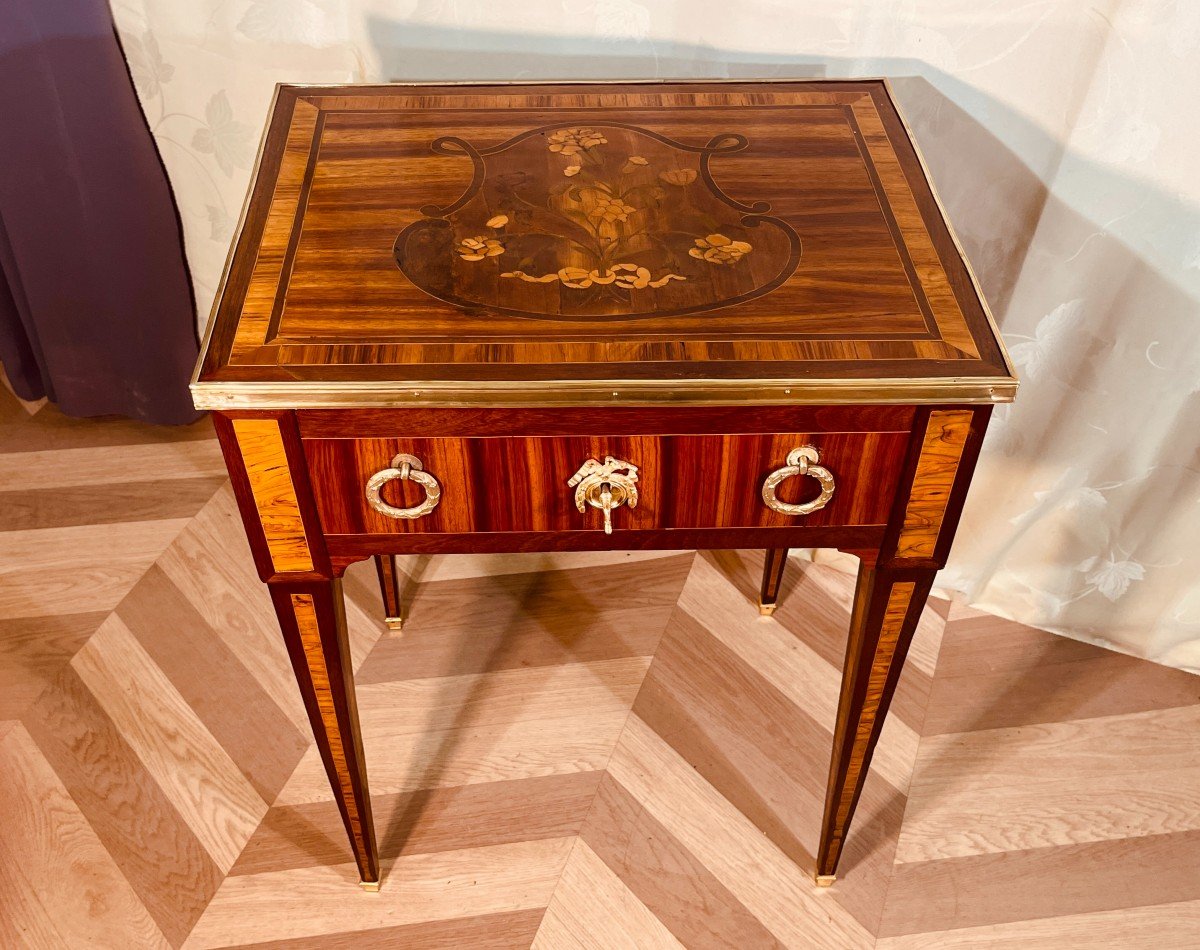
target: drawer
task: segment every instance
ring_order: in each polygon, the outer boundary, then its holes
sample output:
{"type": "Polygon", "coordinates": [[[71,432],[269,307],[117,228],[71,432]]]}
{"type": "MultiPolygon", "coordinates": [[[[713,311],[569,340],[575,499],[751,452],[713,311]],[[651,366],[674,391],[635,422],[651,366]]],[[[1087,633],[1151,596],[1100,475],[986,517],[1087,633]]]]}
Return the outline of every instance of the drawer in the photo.
{"type": "MultiPolygon", "coordinates": [[[[908,439],[907,431],[821,432],[582,436],[517,435],[437,437],[304,438],[303,443],[323,529],[327,535],[501,532],[559,532],[603,529],[603,512],[589,506],[582,513],[576,509],[575,489],[567,483],[586,460],[613,457],[637,465],[637,505],[616,508],[612,515],[614,531],[713,528],[782,528],[792,526],[865,526],[886,524],[908,439]],[[761,495],[765,478],[786,465],[789,452],[806,444],[815,447],[834,484],[833,495],[824,508],[805,515],[788,515],[767,507],[761,495]],[[417,458],[441,489],[437,506],[413,520],[391,518],[372,508],[366,497],[367,482],[402,453],[417,458]]],[[[426,490],[415,481],[390,478],[380,489],[381,500],[395,508],[413,508],[426,500],[426,490]]],[[[815,477],[798,475],[782,479],[775,492],[780,501],[793,504],[811,501],[821,493],[821,483],[815,477]]]]}

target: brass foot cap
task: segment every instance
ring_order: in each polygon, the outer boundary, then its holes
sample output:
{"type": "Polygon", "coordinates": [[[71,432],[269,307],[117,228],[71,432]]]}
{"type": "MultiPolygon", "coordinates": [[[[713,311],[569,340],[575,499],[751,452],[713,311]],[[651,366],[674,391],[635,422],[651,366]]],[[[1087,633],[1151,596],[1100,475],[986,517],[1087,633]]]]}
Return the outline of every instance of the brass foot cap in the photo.
{"type": "Polygon", "coordinates": [[[380,891],[381,881],[359,881],[360,885],[365,891],[372,892],[376,892],[380,891]]]}
{"type": "Polygon", "coordinates": [[[775,603],[765,604],[759,604],[759,611],[760,615],[766,617],[772,616],[777,606],[775,603]]]}
{"type": "Polygon", "coordinates": [[[398,631],[402,629],[403,619],[400,617],[385,617],[384,621],[389,630],[398,631]]]}
{"type": "Polygon", "coordinates": [[[819,874],[815,876],[815,882],[818,887],[829,887],[834,884],[836,877],[835,875],[821,875],[819,874]]]}

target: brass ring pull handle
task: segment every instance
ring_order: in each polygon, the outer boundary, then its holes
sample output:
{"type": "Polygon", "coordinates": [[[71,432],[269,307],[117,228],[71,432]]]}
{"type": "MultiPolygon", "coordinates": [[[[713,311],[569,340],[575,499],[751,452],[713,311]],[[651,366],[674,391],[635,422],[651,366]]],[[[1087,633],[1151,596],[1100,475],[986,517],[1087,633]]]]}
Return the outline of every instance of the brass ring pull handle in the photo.
{"type": "Polygon", "coordinates": [[[371,508],[388,517],[396,519],[416,519],[432,511],[440,502],[441,488],[436,478],[423,470],[423,464],[417,457],[407,454],[398,454],[393,459],[390,467],[377,472],[366,482],[366,498],[371,508]],[[395,479],[412,480],[425,488],[427,498],[420,504],[411,508],[397,508],[383,501],[380,494],[382,487],[388,482],[395,479]]]}
{"type": "Polygon", "coordinates": [[[815,446],[805,445],[790,452],[787,457],[787,465],[772,472],[764,481],[761,492],[762,498],[767,507],[775,511],[792,516],[806,515],[824,508],[832,497],[835,489],[834,477],[828,469],[814,463],[819,462],[819,452],[815,446]],[[820,483],[821,491],[818,497],[810,502],[795,504],[780,501],[775,494],[777,486],[789,477],[805,475],[815,478],[820,483]]]}
{"type": "Polygon", "coordinates": [[[637,479],[637,466],[607,455],[603,464],[594,459],[588,459],[568,482],[568,486],[576,488],[574,499],[577,509],[584,513],[587,505],[602,510],[604,518],[604,530],[606,534],[612,535],[612,510],[626,503],[631,508],[636,507],[638,500],[637,479]]]}

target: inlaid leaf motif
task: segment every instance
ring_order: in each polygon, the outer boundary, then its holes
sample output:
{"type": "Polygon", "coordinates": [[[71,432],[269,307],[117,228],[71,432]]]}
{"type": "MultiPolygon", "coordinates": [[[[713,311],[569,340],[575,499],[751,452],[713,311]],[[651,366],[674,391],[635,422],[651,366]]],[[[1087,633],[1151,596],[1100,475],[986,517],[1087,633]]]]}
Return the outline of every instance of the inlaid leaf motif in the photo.
{"type": "Polygon", "coordinates": [[[697,174],[693,169],[671,169],[660,173],[658,178],[671,185],[682,187],[690,184],[696,180],[697,174]]]}

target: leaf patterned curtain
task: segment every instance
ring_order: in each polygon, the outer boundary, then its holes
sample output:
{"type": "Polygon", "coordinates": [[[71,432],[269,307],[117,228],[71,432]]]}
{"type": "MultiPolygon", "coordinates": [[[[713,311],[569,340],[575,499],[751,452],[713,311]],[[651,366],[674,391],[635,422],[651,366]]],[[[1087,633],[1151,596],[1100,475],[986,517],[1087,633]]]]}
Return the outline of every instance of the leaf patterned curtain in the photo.
{"type": "Polygon", "coordinates": [[[1015,405],[998,409],[943,586],[979,607],[1031,624],[1181,667],[1200,669],[1200,178],[1195,172],[1200,120],[1194,76],[1200,49],[1200,5],[1189,0],[1029,0],[900,0],[896,2],[788,0],[675,0],[533,0],[481,3],[470,0],[113,0],[116,18],[147,115],[176,190],[202,313],[212,299],[248,178],[255,143],[275,82],[490,79],[890,76],[1019,367],[1024,385],[1015,405]]]}

